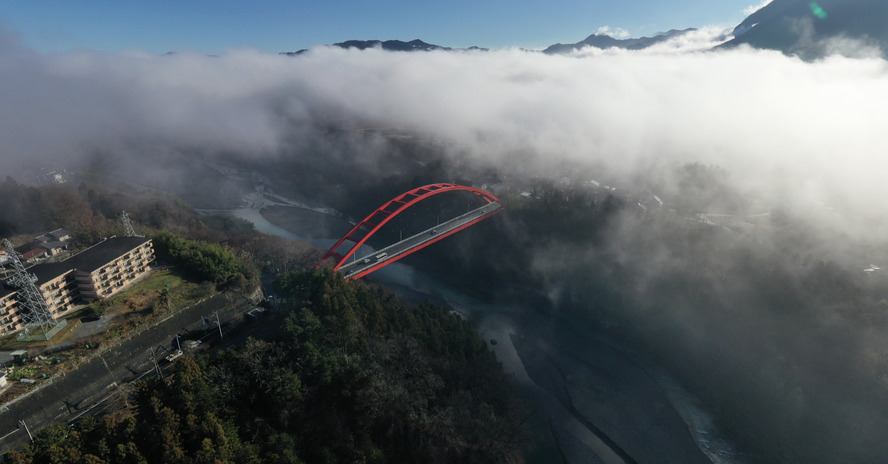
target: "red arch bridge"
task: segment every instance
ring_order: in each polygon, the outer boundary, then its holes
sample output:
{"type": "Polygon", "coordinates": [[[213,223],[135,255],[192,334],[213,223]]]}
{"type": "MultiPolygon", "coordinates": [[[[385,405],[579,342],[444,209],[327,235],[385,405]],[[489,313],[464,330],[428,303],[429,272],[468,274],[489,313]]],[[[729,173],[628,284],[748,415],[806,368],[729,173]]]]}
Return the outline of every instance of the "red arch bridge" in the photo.
{"type": "Polygon", "coordinates": [[[417,188],[400,195],[384,204],[368,216],[337,242],[323,257],[318,267],[322,266],[328,259],[332,259],[334,263],[333,269],[343,274],[347,280],[357,279],[470,226],[502,210],[503,206],[502,202],[491,194],[479,189],[448,183],[438,183],[417,188]],[[364,256],[356,256],[359,249],[384,225],[410,207],[432,196],[451,191],[468,191],[485,200],[482,206],[451,219],[364,256]]]}

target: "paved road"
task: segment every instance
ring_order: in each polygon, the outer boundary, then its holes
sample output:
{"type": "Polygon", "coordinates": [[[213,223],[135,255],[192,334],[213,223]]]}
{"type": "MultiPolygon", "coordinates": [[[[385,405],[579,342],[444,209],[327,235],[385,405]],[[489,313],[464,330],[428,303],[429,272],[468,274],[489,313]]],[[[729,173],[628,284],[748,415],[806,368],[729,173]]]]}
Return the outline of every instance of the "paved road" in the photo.
{"type": "Polygon", "coordinates": [[[195,330],[204,326],[202,316],[218,311],[224,323],[223,310],[229,309],[225,314],[230,318],[238,317],[239,313],[253,305],[247,302],[228,303],[226,294],[220,294],[203,302],[185,309],[159,324],[110,349],[66,375],[56,379],[27,396],[4,407],[0,412],[0,453],[27,442],[27,434],[19,426],[19,421],[24,420],[32,434],[51,422],[74,419],[116,390],[118,385],[136,379],[153,368],[149,355],[149,348],[155,348],[159,363],[173,348],[176,334],[188,330],[195,330]]]}
{"type": "Polygon", "coordinates": [[[352,261],[345,264],[337,270],[347,278],[357,278],[385,265],[416,249],[455,233],[469,224],[497,212],[502,208],[502,204],[495,202],[488,204],[402,240],[385,248],[376,251],[363,257],[357,257],[352,261]]]}

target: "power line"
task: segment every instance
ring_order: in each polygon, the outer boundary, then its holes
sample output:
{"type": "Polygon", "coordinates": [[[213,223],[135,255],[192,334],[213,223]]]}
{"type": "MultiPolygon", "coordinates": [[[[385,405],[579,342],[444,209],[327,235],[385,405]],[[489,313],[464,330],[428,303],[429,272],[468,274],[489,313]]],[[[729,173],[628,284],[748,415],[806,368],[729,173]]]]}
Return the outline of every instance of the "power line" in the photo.
{"type": "Polygon", "coordinates": [[[132,222],[125,210],[121,212],[121,221],[123,225],[124,231],[124,235],[127,237],[134,237],[138,236],[135,231],[133,227],[132,222]]]}
{"type": "Polygon", "coordinates": [[[37,279],[36,275],[28,272],[25,268],[20,259],[21,255],[15,250],[13,245],[7,238],[2,241],[8,250],[8,254],[12,257],[12,262],[14,269],[14,274],[6,281],[12,286],[16,288],[20,298],[18,298],[20,307],[25,311],[20,311],[26,325],[38,325],[46,327],[52,324],[53,320],[51,310],[42,293],[36,285],[37,279]]]}

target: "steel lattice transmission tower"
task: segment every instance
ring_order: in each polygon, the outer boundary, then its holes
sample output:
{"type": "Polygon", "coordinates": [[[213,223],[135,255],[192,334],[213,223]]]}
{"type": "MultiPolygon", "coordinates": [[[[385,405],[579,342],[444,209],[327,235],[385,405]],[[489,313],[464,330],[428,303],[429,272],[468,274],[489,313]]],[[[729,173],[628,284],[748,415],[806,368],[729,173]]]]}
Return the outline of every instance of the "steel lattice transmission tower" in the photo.
{"type": "Polygon", "coordinates": [[[8,239],[4,239],[3,243],[12,259],[15,274],[6,281],[11,285],[16,288],[19,295],[19,304],[26,310],[21,312],[25,325],[36,325],[47,326],[53,324],[53,318],[48,304],[36,284],[37,279],[36,275],[29,273],[19,259],[21,255],[15,250],[13,245],[8,239]]]}
{"type": "Polygon", "coordinates": [[[133,227],[132,223],[126,211],[122,211],[121,218],[122,223],[124,228],[124,235],[127,237],[134,237],[138,236],[135,231],[133,227]]]}

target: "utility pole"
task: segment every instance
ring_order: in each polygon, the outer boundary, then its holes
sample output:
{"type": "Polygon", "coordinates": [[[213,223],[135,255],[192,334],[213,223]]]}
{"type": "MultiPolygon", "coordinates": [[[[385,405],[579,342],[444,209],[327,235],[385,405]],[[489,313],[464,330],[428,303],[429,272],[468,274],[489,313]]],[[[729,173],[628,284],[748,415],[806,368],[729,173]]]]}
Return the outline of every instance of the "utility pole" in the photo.
{"type": "Polygon", "coordinates": [[[128,401],[126,396],[123,392],[120,384],[116,382],[114,375],[109,366],[107,362],[101,354],[99,356],[109,375],[112,381],[112,385],[117,387],[118,391],[124,399],[126,407],[129,407],[128,401]]]}
{"type": "Polygon", "coordinates": [[[220,341],[223,337],[223,333],[222,332],[221,325],[218,314],[218,311],[214,311],[216,322],[220,335],[220,341]]]}
{"type": "Polygon", "coordinates": [[[23,426],[25,429],[28,435],[31,442],[33,443],[34,441],[33,437],[24,420],[19,420],[19,424],[23,426]]]}
{"type": "MultiPolygon", "coordinates": [[[[219,331],[220,337],[221,340],[223,337],[220,320],[218,315],[218,311],[214,311],[214,316],[215,322],[219,331]]],[[[211,319],[207,316],[202,316],[201,315],[204,326],[205,327],[211,323],[211,319]]]]}
{"type": "Polygon", "coordinates": [[[150,358],[152,361],[154,365],[159,378],[159,379],[163,380],[163,375],[155,356],[155,348],[151,347],[153,348],[149,348],[150,358]]]}
{"type": "Polygon", "coordinates": [[[176,334],[176,339],[178,351],[181,352],[180,337],[180,335],[178,334],[176,334]]]}

